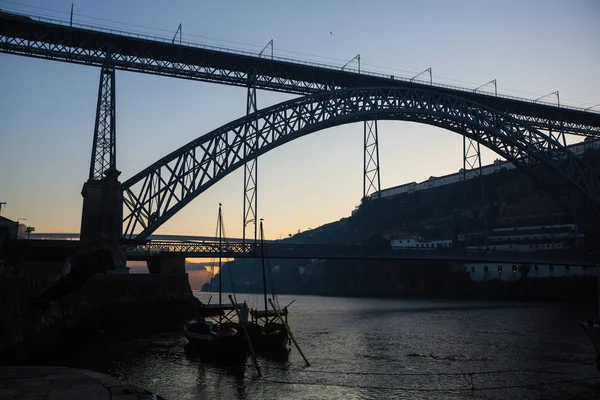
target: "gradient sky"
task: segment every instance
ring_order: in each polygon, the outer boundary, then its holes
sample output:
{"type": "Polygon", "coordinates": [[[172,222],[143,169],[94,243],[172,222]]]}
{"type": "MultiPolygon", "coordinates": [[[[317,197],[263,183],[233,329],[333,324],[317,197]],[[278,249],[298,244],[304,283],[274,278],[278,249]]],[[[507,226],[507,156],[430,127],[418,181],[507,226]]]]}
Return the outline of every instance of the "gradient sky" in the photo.
{"type": "MultiPolygon", "coordinates": [[[[362,69],[409,77],[431,66],[437,82],[472,88],[496,78],[501,93],[532,99],[560,89],[561,103],[585,108],[600,103],[600,2],[596,0],[412,1],[202,1],[113,0],[107,1],[76,1],[74,21],[170,37],[182,22],[184,40],[258,52],[272,38],[277,56],[300,58],[341,65],[360,53],[362,69]]],[[[81,188],[88,175],[99,77],[98,68],[0,54],[0,200],[8,203],[1,213],[8,218],[24,217],[39,232],[78,232],[81,214],[81,188]]],[[[315,133],[278,148],[259,159],[259,217],[265,218],[266,236],[272,239],[349,216],[362,195],[362,123],[343,126],[315,133]]],[[[176,148],[244,114],[247,93],[241,88],[117,71],[117,165],[123,181],[176,148]]],[[[428,126],[401,122],[383,122],[379,125],[382,188],[455,172],[462,167],[462,141],[459,135],[428,126]]],[[[240,169],[219,182],[161,227],[159,233],[208,235],[214,233],[218,202],[223,202],[227,236],[241,236],[243,173],[240,169]]],[[[0,1],[0,8],[68,19],[72,1],[0,1]]],[[[258,91],[259,109],[289,99],[288,95],[258,91]]],[[[483,162],[492,162],[496,155],[486,150],[483,162]]]]}

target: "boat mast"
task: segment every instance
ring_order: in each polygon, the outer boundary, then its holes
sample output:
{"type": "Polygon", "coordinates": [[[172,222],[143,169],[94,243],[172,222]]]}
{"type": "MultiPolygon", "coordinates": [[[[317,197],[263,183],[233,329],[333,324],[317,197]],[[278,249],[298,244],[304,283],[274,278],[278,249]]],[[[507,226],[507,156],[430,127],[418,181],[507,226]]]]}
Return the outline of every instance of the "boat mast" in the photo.
{"type": "Polygon", "coordinates": [[[263,288],[264,296],[264,301],[265,319],[267,319],[267,313],[268,309],[267,300],[267,295],[266,274],[265,267],[264,244],[264,237],[263,224],[263,220],[261,217],[260,222],[261,253],[262,267],[263,288]]]}
{"type": "Polygon", "coordinates": [[[219,286],[219,305],[221,308],[222,304],[222,270],[221,266],[222,260],[222,220],[221,203],[219,203],[218,222],[219,247],[219,286]]]}

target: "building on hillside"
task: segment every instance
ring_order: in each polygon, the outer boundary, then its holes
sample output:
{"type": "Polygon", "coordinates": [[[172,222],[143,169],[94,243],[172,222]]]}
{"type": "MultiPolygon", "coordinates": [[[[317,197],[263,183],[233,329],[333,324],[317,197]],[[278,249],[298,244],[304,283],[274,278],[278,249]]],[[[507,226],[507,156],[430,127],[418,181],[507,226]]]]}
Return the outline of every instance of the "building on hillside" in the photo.
{"type": "MultiPolygon", "coordinates": [[[[487,246],[466,246],[470,250],[482,250],[487,249],[500,251],[525,252],[568,251],[575,248],[579,242],[586,236],[578,232],[577,224],[566,224],[531,226],[516,226],[492,229],[492,233],[487,239],[487,246]]],[[[543,265],[536,264],[532,265],[476,263],[478,264],[465,264],[465,270],[473,281],[486,281],[493,280],[512,281],[520,279],[525,273],[528,278],[552,278],[576,276],[596,276],[596,269],[579,266],[543,265]]]]}
{"type": "MultiPolygon", "coordinates": [[[[410,249],[429,250],[437,248],[457,246],[476,251],[481,250],[520,252],[568,252],[577,249],[585,240],[585,235],[580,233],[571,213],[567,212],[555,202],[549,193],[532,186],[520,191],[518,196],[504,197],[489,207],[494,207],[493,220],[477,225],[477,220],[482,220],[482,213],[466,212],[473,221],[468,232],[457,232],[454,241],[441,238],[426,241],[413,231],[410,235],[394,235],[391,245],[393,249],[410,249]]],[[[479,263],[463,265],[473,281],[501,280],[506,281],[516,280],[526,276],[530,278],[553,278],[575,276],[596,276],[596,269],[577,266],[500,264],[479,263]]],[[[383,190],[372,195],[373,198],[394,196],[403,193],[411,193],[453,184],[475,176],[461,172],[439,177],[432,177],[421,183],[413,182],[383,190]]],[[[587,149],[600,149],[600,140],[587,139],[584,142],[569,146],[569,150],[581,157],[587,149]]],[[[492,164],[482,167],[482,174],[487,175],[515,168],[511,163],[497,160],[492,164]]],[[[423,225],[420,229],[426,229],[428,225],[423,225]]]]}
{"type": "Polygon", "coordinates": [[[17,238],[17,234],[19,229],[18,222],[10,220],[10,219],[0,216],[0,274],[5,273],[8,271],[5,267],[3,257],[5,244],[8,240],[17,238]]]}
{"type": "MultiPolygon", "coordinates": [[[[420,183],[413,182],[381,190],[370,195],[370,199],[375,199],[388,197],[406,193],[413,193],[419,191],[435,188],[451,184],[472,178],[478,175],[478,171],[474,169],[465,172],[461,169],[456,173],[438,177],[431,176],[429,179],[420,183]]],[[[592,138],[587,138],[582,142],[567,146],[570,151],[579,157],[583,156],[584,152],[591,149],[600,149],[600,141],[592,138]]],[[[505,170],[511,170],[516,168],[511,162],[495,159],[494,163],[481,167],[482,175],[490,175],[505,170]]]]}
{"type": "Polygon", "coordinates": [[[13,239],[17,238],[17,233],[19,229],[19,225],[18,225],[17,221],[13,221],[7,218],[0,216],[0,238],[9,239],[13,239]]]}
{"type": "Polygon", "coordinates": [[[412,236],[408,238],[391,240],[391,246],[393,250],[413,249],[422,250],[430,250],[442,248],[448,248],[452,247],[452,240],[447,239],[437,240],[423,240],[423,238],[418,236],[412,236]]]}

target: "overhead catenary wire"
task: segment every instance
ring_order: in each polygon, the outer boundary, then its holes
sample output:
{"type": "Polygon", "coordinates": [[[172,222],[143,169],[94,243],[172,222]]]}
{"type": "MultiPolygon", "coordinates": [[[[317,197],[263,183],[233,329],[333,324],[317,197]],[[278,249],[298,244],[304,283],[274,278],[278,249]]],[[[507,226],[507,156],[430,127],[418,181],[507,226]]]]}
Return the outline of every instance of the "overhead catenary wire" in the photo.
{"type": "Polygon", "coordinates": [[[454,376],[477,375],[488,375],[510,373],[515,373],[541,371],[548,371],[585,366],[590,366],[594,364],[590,363],[575,363],[566,365],[529,368],[511,369],[484,371],[447,372],[416,372],[412,373],[396,372],[370,372],[350,371],[328,370],[316,370],[304,368],[298,368],[294,369],[281,367],[265,367],[266,369],[281,370],[295,372],[299,372],[321,374],[344,375],[383,376],[454,376]]]}
{"type": "Polygon", "coordinates": [[[463,387],[449,388],[422,388],[398,386],[390,387],[383,386],[361,385],[334,384],[319,382],[304,382],[284,381],[265,378],[255,382],[267,382],[276,384],[295,385],[302,385],[326,387],[336,387],[360,389],[396,391],[427,392],[442,392],[446,393],[453,392],[500,390],[549,386],[564,384],[577,383],[586,381],[599,380],[600,376],[590,377],[574,379],[568,379],[556,381],[544,382],[525,384],[498,386],[486,386],[476,387],[472,386],[467,388],[463,387]]]}
{"type": "MultiPolygon", "coordinates": [[[[549,386],[564,385],[585,382],[589,382],[600,379],[600,376],[590,376],[542,382],[506,385],[482,386],[473,386],[471,382],[468,387],[437,388],[425,387],[397,386],[356,385],[329,383],[324,382],[290,381],[269,378],[264,376],[260,379],[245,376],[242,378],[255,384],[268,383],[280,385],[289,385],[331,387],[388,391],[427,392],[447,393],[504,390],[534,388],[549,386]]],[[[517,372],[528,371],[536,371],[542,369],[555,368],[553,367],[539,367],[539,368],[486,371],[480,373],[499,373],[505,371],[517,372]]],[[[262,366],[261,368],[266,370],[279,369],[285,369],[289,371],[299,371],[297,370],[312,371],[309,369],[297,369],[275,368],[271,366],[262,366]]],[[[450,375],[449,373],[423,373],[423,376],[437,376],[450,375]]],[[[211,374],[219,376],[230,376],[230,373],[224,372],[211,371],[211,374]]],[[[591,363],[581,363],[577,364],[571,364],[567,366],[589,366],[594,365],[591,363]]],[[[472,373],[454,373],[457,377],[470,375],[472,373]]],[[[186,362],[174,362],[180,365],[190,365],[186,362]]],[[[365,375],[375,375],[371,373],[365,373],[365,375]]]]}
{"type": "MultiPolygon", "coordinates": [[[[289,372],[314,372],[338,375],[344,375],[348,374],[352,375],[377,376],[403,376],[442,377],[446,376],[453,377],[462,377],[470,375],[490,375],[506,373],[515,373],[547,371],[551,371],[558,372],[558,370],[579,367],[592,367],[596,368],[596,363],[588,362],[577,363],[561,365],[551,366],[497,370],[481,371],[443,372],[404,373],[386,373],[368,372],[324,370],[315,370],[308,368],[295,368],[277,367],[266,365],[262,369],[271,370],[279,370],[289,372]]],[[[582,379],[600,379],[600,375],[593,377],[573,378],[577,380],[582,379]]],[[[188,365],[188,362],[175,361],[175,364],[184,365],[188,365]]],[[[212,371],[216,375],[227,375],[227,373],[221,373],[212,371]]]]}

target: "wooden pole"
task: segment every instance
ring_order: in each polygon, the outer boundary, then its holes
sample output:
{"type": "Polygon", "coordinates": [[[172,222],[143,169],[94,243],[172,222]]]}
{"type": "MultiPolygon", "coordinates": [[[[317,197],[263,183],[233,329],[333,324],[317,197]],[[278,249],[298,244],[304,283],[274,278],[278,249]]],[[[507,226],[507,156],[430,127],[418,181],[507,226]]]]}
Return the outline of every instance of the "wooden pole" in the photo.
{"type": "Polygon", "coordinates": [[[252,358],[257,371],[259,377],[262,377],[261,371],[251,342],[247,329],[245,325],[240,319],[239,311],[238,310],[237,305],[234,301],[232,295],[229,295],[230,302],[232,303],[240,324],[241,325],[248,343],[252,358]]]}
{"type": "Polygon", "coordinates": [[[273,303],[272,299],[268,299],[269,303],[272,307],[275,313],[284,326],[287,331],[289,336],[293,342],[295,346],[304,360],[307,366],[310,366],[310,364],[304,355],[293,335],[289,326],[287,323],[281,316],[273,303]]]}

